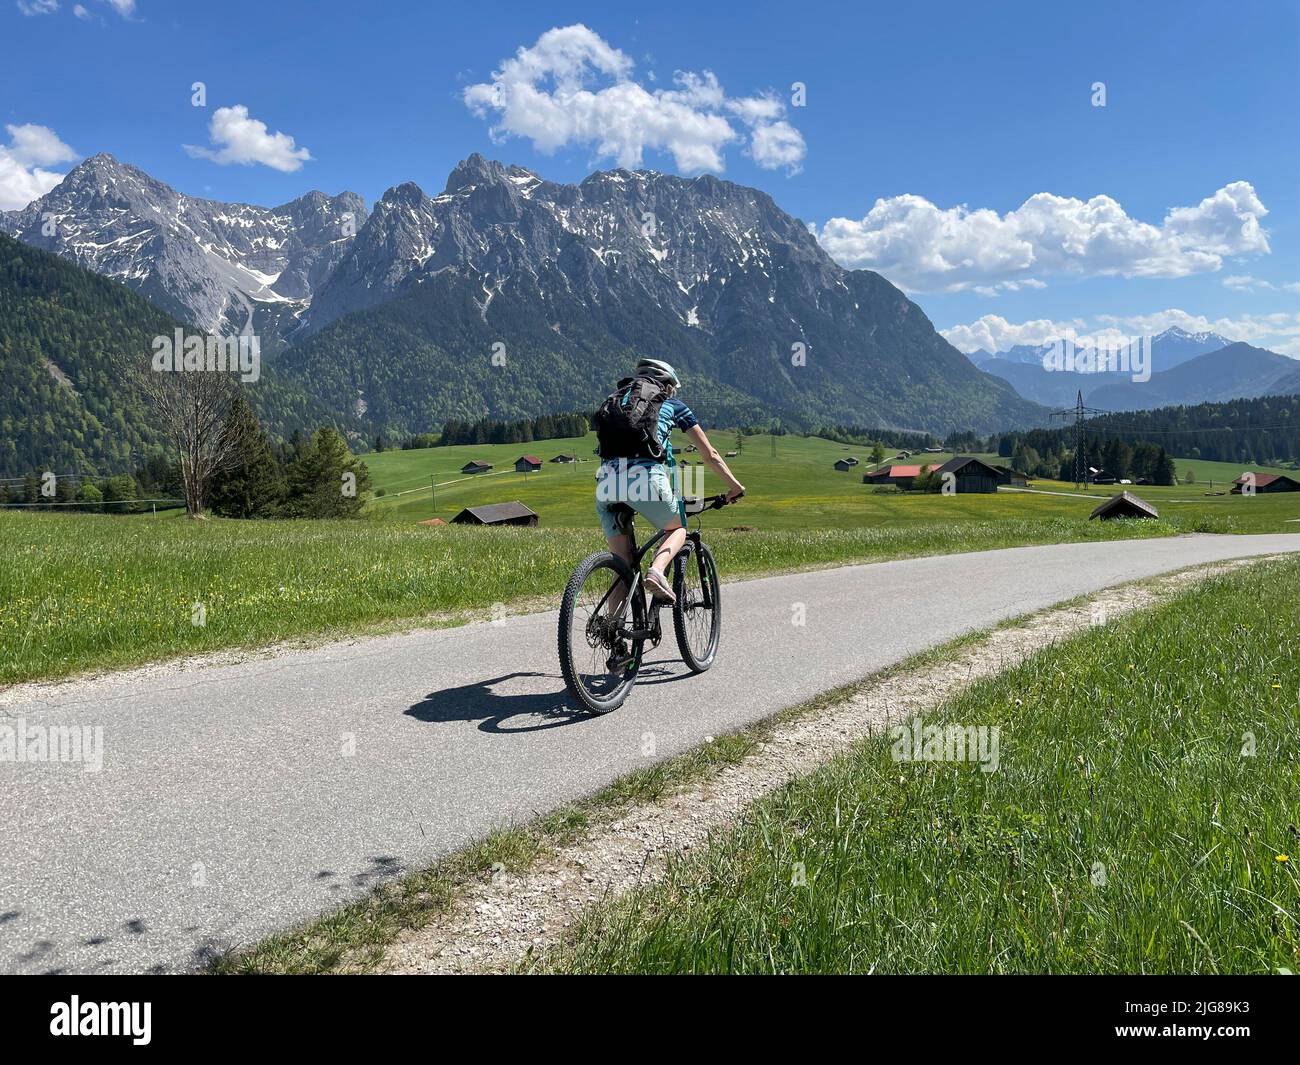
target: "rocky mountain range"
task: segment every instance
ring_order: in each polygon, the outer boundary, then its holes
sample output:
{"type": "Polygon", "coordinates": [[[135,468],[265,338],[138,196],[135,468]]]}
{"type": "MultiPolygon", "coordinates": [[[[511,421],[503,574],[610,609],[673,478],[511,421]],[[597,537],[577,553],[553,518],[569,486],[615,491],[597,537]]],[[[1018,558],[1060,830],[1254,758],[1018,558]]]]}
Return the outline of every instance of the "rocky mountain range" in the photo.
{"type": "Polygon", "coordinates": [[[171,314],[207,332],[236,333],[250,328],[273,350],[280,337],[295,330],[319,286],[328,279],[368,217],[363,200],[349,191],[333,197],[314,191],[277,208],[231,204],[187,196],[107,154],[99,154],[77,165],[56,188],[19,211],[0,212],[0,231],[37,247],[52,251],[84,268],[123,282],[171,314]]]}
{"type": "Polygon", "coordinates": [[[263,352],[287,345],[271,366],[286,387],[299,387],[355,436],[429,431],[446,418],[513,417],[594,406],[635,356],[668,357],[684,371],[701,413],[718,422],[765,423],[778,416],[790,427],[851,423],[946,431],[956,426],[985,430],[1035,423],[1044,413],[998,378],[982,373],[936,332],[921,310],[877,273],[845,270],[832,261],[804,224],[782,211],[766,193],[707,176],[688,179],[644,170],[596,172],[579,184],[558,184],[473,154],[453,170],[440,194],[430,196],[412,182],[395,186],[368,213],[357,195],[310,193],[278,209],[226,204],[186,196],[105,154],[78,165],[58,187],[21,211],[0,215],[0,230],[131,286],[168,312],[205,330],[235,332],[250,326],[263,337],[263,352]]]}

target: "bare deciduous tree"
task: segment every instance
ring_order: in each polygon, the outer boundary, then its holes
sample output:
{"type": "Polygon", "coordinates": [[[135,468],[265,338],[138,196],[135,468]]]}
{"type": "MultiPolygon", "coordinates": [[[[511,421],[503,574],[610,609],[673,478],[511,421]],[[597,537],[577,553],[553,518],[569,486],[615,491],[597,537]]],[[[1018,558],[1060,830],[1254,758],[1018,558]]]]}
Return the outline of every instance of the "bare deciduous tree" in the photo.
{"type": "Polygon", "coordinates": [[[232,466],[242,442],[232,428],[228,415],[242,385],[233,374],[219,370],[195,369],[155,370],[151,359],[146,357],[133,365],[133,371],[140,388],[155,410],[159,426],[177,456],[188,517],[201,517],[206,504],[208,487],[214,475],[232,466]]]}

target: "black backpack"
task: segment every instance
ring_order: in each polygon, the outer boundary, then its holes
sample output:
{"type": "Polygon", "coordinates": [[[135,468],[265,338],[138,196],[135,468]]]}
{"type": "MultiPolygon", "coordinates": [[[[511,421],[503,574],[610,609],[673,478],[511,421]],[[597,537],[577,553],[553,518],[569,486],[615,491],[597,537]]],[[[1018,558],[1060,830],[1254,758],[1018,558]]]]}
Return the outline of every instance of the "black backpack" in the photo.
{"type": "Polygon", "coordinates": [[[640,376],[620,380],[614,393],[607,398],[591,419],[598,436],[601,459],[647,459],[663,462],[665,452],[657,434],[661,407],[668,396],[668,387],[649,377],[640,376]]]}

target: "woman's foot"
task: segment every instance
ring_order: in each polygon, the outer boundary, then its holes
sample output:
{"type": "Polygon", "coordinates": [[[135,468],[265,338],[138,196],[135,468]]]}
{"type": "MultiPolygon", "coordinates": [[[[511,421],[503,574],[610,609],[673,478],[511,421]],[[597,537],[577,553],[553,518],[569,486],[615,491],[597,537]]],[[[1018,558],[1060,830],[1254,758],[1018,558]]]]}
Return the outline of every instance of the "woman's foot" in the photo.
{"type": "Polygon", "coordinates": [[[645,581],[655,597],[666,601],[671,604],[676,603],[676,597],[666,577],[654,568],[647,570],[645,581]]]}

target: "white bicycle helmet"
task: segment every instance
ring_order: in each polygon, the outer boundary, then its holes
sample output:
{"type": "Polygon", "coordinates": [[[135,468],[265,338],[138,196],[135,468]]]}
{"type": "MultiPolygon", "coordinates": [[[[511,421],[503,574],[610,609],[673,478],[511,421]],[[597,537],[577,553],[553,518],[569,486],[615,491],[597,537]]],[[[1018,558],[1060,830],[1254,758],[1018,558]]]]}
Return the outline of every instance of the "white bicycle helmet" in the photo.
{"type": "Polygon", "coordinates": [[[649,377],[664,384],[670,385],[676,388],[680,386],[680,381],[673,367],[665,361],[647,358],[639,361],[636,366],[636,375],[649,377]]]}

